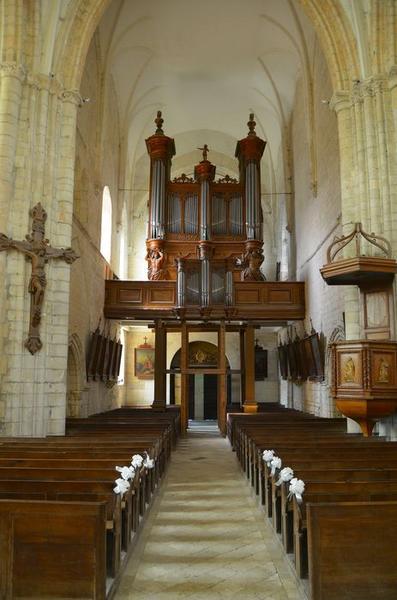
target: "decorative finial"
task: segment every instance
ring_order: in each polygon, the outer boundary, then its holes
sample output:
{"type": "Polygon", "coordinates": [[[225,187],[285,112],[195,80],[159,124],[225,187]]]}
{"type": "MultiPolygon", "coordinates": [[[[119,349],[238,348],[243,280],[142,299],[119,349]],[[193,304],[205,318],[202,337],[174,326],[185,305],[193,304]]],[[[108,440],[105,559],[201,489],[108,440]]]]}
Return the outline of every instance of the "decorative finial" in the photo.
{"type": "Polygon", "coordinates": [[[203,161],[207,161],[207,157],[209,150],[208,146],[207,144],[203,144],[205,145],[201,148],[196,148],[202,151],[203,161]]]}
{"type": "Polygon", "coordinates": [[[157,118],[155,119],[155,123],[157,127],[155,134],[158,135],[163,135],[164,133],[162,127],[164,120],[162,117],[162,113],[161,111],[157,111],[157,118]]]}
{"type": "Polygon", "coordinates": [[[254,113],[250,113],[249,118],[250,119],[247,124],[249,129],[249,131],[248,135],[251,136],[256,136],[255,128],[256,124],[256,123],[254,119],[254,113]]]}

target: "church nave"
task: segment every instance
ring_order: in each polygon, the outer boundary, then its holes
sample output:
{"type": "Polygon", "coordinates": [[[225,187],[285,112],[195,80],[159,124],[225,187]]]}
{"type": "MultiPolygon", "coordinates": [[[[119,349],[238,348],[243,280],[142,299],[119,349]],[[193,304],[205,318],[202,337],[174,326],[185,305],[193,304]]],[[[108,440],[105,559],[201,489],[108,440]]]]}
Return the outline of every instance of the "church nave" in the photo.
{"type": "Polygon", "coordinates": [[[235,599],[254,600],[304,600],[305,596],[298,588],[295,577],[271,528],[254,499],[227,440],[221,437],[216,426],[196,424],[188,430],[188,435],[180,440],[171,460],[168,473],[136,548],[122,577],[116,600],[177,600],[181,599],[230,600],[235,599]]]}

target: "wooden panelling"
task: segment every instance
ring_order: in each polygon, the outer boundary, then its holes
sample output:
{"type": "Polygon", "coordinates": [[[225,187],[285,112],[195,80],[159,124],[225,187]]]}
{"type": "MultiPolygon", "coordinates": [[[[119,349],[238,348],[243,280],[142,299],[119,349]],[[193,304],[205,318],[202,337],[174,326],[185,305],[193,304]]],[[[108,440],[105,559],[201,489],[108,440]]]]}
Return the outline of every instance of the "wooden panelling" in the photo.
{"type": "MultiPolygon", "coordinates": [[[[212,305],[206,309],[207,318],[234,320],[279,321],[301,319],[305,317],[304,282],[254,282],[234,281],[234,303],[231,307],[222,304],[212,305]]],[[[167,280],[159,281],[129,281],[109,280],[105,282],[106,290],[104,313],[106,318],[123,319],[144,319],[161,318],[174,319],[179,318],[198,319],[202,318],[201,306],[197,305],[187,306],[182,309],[177,308],[176,282],[167,280]]]]}
{"type": "Polygon", "coordinates": [[[125,302],[137,304],[142,304],[143,300],[143,288],[135,288],[124,288],[118,289],[118,302],[125,302]]]}
{"type": "Polygon", "coordinates": [[[287,289],[273,288],[268,289],[268,301],[272,303],[290,303],[293,301],[292,296],[292,288],[287,289]]]}
{"type": "Polygon", "coordinates": [[[256,289],[236,289],[235,296],[236,304],[256,304],[260,302],[261,298],[260,290],[256,289]]]}
{"type": "Polygon", "coordinates": [[[166,289],[148,289],[148,302],[151,303],[172,304],[173,306],[175,303],[175,292],[173,288],[166,289]]]}

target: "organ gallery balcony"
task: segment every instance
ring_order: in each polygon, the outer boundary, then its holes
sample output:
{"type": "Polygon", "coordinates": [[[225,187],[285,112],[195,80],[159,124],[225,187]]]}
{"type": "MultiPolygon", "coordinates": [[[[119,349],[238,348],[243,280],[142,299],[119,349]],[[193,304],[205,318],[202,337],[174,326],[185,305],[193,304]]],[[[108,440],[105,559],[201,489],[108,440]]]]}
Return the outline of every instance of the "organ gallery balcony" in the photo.
{"type": "MultiPolygon", "coordinates": [[[[104,311],[105,317],[123,320],[144,320],[156,318],[175,319],[225,319],[231,321],[243,321],[247,320],[275,322],[304,319],[305,313],[305,303],[304,282],[279,282],[261,281],[257,282],[239,281],[233,282],[229,297],[230,303],[211,301],[211,291],[208,299],[202,301],[201,291],[198,284],[196,293],[185,294],[183,303],[179,302],[183,296],[178,290],[178,282],[164,280],[156,281],[106,280],[105,285],[105,302],[104,311]]],[[[218,289],[216,298],[224,298],[218,289]]]]}

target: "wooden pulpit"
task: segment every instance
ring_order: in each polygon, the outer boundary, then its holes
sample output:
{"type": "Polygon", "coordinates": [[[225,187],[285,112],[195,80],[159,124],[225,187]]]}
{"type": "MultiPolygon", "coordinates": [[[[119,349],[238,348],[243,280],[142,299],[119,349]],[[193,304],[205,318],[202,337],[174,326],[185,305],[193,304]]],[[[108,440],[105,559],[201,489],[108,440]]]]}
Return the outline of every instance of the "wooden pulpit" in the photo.
{"type": "Polygon", "coordinates": [[[357,422],[360,426],[364,436],[370,436],[377,420],[388,416],[397,410],[397,342],[370,340],[341,341],[331,344],[333,367],[332,394],[335,399],[337,408],[346,416],[357,422]]]}

